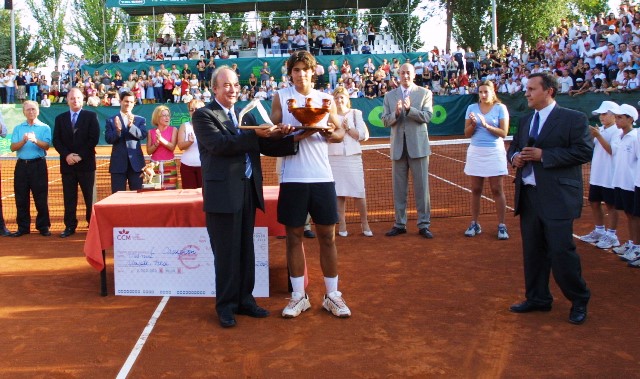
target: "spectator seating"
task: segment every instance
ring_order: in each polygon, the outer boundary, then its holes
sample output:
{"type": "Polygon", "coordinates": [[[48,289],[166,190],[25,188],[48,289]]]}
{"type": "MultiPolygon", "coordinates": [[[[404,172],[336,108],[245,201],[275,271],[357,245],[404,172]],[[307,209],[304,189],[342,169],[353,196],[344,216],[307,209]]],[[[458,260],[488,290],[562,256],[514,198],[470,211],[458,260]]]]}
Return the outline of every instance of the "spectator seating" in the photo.
{"type": "MultiPolygon", "coordinates": [[[[144,57],[147,49],[151,49],[155,51],[159,48],[146,42],[121,42],[118,48],[120,57],[125,61],[131,54],[132,50],[135,50],[136,58],[137,61],[144,61],[144,57]]],[[[393,54],[402,53],[402,51],[393,39],[392,34],[381,34],[376,36],[375,44],[371,47],[374,54],[393,54]]],[[[162,51],[167,60],[181,60],[174,52],[175,47],[160,47],[160,51],[162,51]]],[[[187,41],[189,48],[197,48],[199,55],[205,55],[205,41],[187,41]]],[[[271,51],[265,51],[259,43],[256,52],[258,58],[269,57],[274,57],[271,51]]],[[[358,48],[352,50],[352,54],[360,54],[360,48],[363,42],[368,40],[366,34],[360,34],[357,36],[359,44],[358,48]]],[[[238,46],[242,46],[242,39],[229,39],[230,43],[235,40],[238,46]]],[[[281,57],[276,53],[275,57],[281,57]]],[[[236,58],[232,54],[231,59],[236,58]]]]}

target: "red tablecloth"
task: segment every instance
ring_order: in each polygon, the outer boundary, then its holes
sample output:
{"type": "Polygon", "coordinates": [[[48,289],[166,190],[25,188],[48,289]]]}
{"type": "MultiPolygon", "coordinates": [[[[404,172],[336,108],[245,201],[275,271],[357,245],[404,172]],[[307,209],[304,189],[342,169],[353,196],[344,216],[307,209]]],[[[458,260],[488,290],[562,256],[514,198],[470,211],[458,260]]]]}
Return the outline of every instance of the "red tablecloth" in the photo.
{"type": "MultiPolygon", "coordinates": [[[[104,268],[102,251],[113,246],[113,227],[206,227],[201,189],[177,190],[139,192],[118,192],[94,204],[92,216],[84,247],[84,252],[88,262],[98,271],[104,268]]],[[[279,190],[277,186],[264,186],[265,209],[266,213],[257,210],[255,226],[267,226],[270,236],[285,236],[284,226],[277,222],[277,201],[279,190]]]]}

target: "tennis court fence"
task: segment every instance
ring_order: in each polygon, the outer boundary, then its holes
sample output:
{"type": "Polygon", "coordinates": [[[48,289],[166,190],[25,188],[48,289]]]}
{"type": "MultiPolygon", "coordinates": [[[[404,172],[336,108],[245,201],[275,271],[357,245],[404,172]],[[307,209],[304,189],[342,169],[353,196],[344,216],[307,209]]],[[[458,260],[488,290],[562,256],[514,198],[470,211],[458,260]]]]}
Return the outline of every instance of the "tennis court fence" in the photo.
{"type": "MultiPolygon", "coordinates": [[[[468,216],[470,212],[470,179],[463,172],[469,140],[465,139],[431,141],[432,153],[430,158],[429,179],[432,217],[449,217],[468,216]]],[[[363,160],[368,211],[370,222],[394,222],[394,213],[390,154],[389,144],[363,145],[363,160]]],[[[63,200],[61,178],[59,167],[59,157],[47,157],[49,188],[49,207],[53,231],[63,230],[63,200]]],[[[14,232],[17,227],[15,222],[16,214],[13,175],[16,157],[0,157],[3,214],[8,228],[14,232]]],[[[110,195],[109,155],[98,155],[97,160],[95,199],[100,200],[110,195]]],[[[271,157],[262,157],[264,185],[278,185],[275,165],[276,159],[271,157]]],[[[495,208],[488,182],[486,180],[481,203],[481,214],[494,213],[495,208]]],[[[508,211],[512,211],[513,203],[513,182],[515,171],[510,168],[509,175],[504,177],[504,186],[507,202],[508,211]]],[[[411,221],[417,219],[412,184],[410,179],[408,199],[408,216],[411,221]]],[[[347,202],[347,223],[358,223],[360,218],[350,198],[347,202]]],[[[88,227],[84,221],[85,206],[79,193],[78,216],[78,230],[84,230],[88,227]]],[[[583,174],[585,181],[585,206],[588,187],[589,165],[584,165],[583,174]]],[[[36,213],[35,208],[31,199],[32,229],[36,213]]]]}

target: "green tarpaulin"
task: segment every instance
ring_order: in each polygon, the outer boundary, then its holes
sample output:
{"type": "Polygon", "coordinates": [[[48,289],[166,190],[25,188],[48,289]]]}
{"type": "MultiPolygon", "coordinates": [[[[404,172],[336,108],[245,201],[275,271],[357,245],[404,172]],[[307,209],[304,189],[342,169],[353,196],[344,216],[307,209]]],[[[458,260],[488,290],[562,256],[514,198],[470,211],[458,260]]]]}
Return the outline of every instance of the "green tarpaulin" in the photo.
{"type": "MultiPolygon", "coordinates": [[[[429,126],[429,133],[433,136],[459,136],[463,134],[465,112],[468,105],[478,100],[476,95],[464,95],[462,96],[434,96],[434,112],[432,120],[429,126]]],[[[598,118],[590,113],[597,108],[603,100],[611,100],[620,104],[625,103],[637,106],[638,99],[637,95],[621,94],[612,94],[609,98],[599,94],[588,94],[578,97],[558,96],[557,100],[560,105],[581,111],[588,115],[592,124],[598,123],[598,118]]],[[[372,137],[389,137],[389,128],[384,128],[380,119],[383,109],[383,103],[382,98],[376,99],[352,99],[352,107],[363,111],[363,116],[369,128],[372,137]]],[[[530,112],[524,94],[499,96],[508,109],[511,118],[509,135],[514,134],[520,118],[525,116],[530,112]]],[[[24,120],[21,105],[2,105],[0,108],[10,133],[16,125],[24,120]]],[[[49,108],[41,108],[40,120],[53,127],[55,117],[59,114],[69,110],[65,105],[55,105],[49,108]]],[[[187,107],[183,104],[168,104],[172,113],[172,125],[177,126],[188,119],[187,107]]],[[[96,108],[86,108],[97,112],[102,130],[104,129],[105,119],[119,112],[119,107],[98,107],[96,108]]],[[[152,113],[156,105],[150,104],[135,106],[134,113],[143,116],[150,123],[152,113]]],[[[5,139],[0,139],[0,154],[9,153],[9,136],[5,139]]],[[[269,113],[272,103],[262,102],[269,113]]],[[[100,144],[104,144],[104,133],[101,133],[100,144]]],[[[254,111],[256,118],[261,121],[259,114],[254,111]]],[[[242,107],[245,103],[240,102],[237,106],[242,107]]]]}

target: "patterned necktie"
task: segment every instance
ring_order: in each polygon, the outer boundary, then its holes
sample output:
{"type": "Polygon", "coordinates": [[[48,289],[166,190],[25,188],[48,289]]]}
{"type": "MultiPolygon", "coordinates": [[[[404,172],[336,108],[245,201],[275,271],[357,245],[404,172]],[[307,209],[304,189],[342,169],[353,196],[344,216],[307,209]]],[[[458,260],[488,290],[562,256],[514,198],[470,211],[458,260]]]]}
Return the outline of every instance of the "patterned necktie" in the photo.
{"type": "MultiPolygon", "coordinates": [[[[539,112],[536,111],[533,119],[533,123],[530,130],[529,139],[526,146],[532,146],[537,139],[539,134],[539,125],[540,121],[539,112]]],[[[533,173],[533,165],[531,162],[527,162],[523,169],[523,177],[526,177],[533,173]]]]}
{"type": "Polygon", "coordinates": [[[73,112],[71,116],[71,122],[74,133],[77,131],[76,125],[77,117],[78,114],[75,112],[73,112]]]}
{"type": "MultiPolygon", "coordinates": [[[[250,178],[252,174],[252,170],[251,161],[248,153],[244,155],[246,156],[245,160],[245,176],[246,178],[250,178]]],[[[229,119],[235,127],[238,134],[242,134],[242,130],[238,127],[231,111],[229,111],[227,115],[229,119]]]]}

